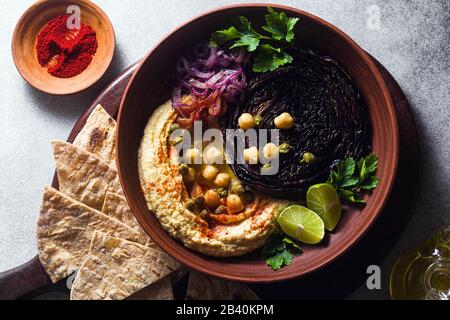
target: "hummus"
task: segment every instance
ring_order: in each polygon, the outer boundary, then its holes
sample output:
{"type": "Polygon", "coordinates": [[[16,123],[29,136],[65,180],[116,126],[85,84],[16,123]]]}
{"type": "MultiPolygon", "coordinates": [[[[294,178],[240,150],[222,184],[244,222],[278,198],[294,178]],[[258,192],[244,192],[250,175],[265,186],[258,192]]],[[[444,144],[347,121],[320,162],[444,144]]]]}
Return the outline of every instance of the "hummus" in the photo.
{"type": "MultiPolygon", "coordinates": [[[[262,246],[276,227],[275,218],[281,203],[266,197],[257,196],[253,205],[239,214],[239,218],[233,224],[218,218],[209,224],[198,215],[187,209],[186,203],[189,198],[182,176],[179,172],[178,155],[173,155],[168,139],[170,134],[170,128],[176,119],[177,115],[168,101],[154,111],[147,124],[140,147],[138,157],[138,166],[141,185],[150,211],[155,214],[162,226],[171,236],[180,241],[187,247],[205,254],[219,257],[238,256],[252,251],[262,246]]],[[[232,221],[234,216],[230,216],[232,221]]]]}

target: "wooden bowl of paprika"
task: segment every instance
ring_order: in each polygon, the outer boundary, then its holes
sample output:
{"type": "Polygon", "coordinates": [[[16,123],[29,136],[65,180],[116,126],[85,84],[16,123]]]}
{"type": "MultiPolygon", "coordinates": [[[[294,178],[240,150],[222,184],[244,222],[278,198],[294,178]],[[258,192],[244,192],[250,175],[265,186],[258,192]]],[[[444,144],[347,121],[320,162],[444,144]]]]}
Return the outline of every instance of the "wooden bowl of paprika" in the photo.
{"type": "Polygon", "coordinates": [[[15,28],[12,41],[12,53],[15,65],[22,76],[30,85],[44,92],[56,95],[64,95],[76,93],[86,89],[95,83],[104,75],[112,61],[115,49],[115,35],[113,27],[108,17],[97,5],[87,0],[42,0],[34,4],[23,14],[15,28]]]}

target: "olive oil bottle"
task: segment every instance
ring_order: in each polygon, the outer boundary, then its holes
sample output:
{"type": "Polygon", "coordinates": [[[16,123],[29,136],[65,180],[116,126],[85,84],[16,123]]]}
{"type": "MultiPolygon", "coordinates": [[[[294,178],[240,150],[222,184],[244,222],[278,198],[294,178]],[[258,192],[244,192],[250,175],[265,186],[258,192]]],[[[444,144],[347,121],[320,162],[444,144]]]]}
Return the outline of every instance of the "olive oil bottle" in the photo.
{"type": "Polygon", "coordinates": [[[412,251],[401,257],[395,264],[391,273],[390,282],[390,291],[392,299],[437,300],[450,300],[450,227],[447,227],[444,231],[436,234],[420,248],[412,251]]]}

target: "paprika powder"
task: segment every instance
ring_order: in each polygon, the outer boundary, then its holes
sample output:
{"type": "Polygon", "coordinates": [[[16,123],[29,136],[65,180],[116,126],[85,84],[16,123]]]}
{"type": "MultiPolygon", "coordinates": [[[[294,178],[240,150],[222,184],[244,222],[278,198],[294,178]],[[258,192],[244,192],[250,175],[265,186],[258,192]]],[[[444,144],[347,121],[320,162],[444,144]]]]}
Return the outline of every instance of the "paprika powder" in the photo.
{"type": "Polygon", "coordinates": [[[73,77],[81,73],[89,66],[98,47],[96,32],[88,25],[81,23],[79,29],[69,29],[67,26],[68,15],[60,15],[48,22],[38,35],[36,47],[37,57],[39,64],[47,69],[50,74],[56,77],[63,78],[68,78],[73,77]]]}

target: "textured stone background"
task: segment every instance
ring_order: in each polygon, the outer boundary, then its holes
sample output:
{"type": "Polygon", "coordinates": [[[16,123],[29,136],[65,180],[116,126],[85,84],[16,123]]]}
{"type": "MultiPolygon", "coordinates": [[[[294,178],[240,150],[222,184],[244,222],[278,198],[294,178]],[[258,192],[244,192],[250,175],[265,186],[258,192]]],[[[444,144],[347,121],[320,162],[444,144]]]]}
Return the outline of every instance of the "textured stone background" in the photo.
{"type": "MultiPolygon", "coordinates": [[[[10,41],[15,24],[21,15],[33,1],[17,0],[1,1],[0,38],[0,99],[2,112],[0,121],[0,271],[20,265],[36,254],[34,235],[35,221],[39,206],[43,187],[51,182],[54,168],[49,141],[53,139],[65,139],[74,123],[102,88],[124,68],[142,57],[160,38],[182,22],[197,14],[218,6],[242,2],[230,0],[185,0],[141,1],[135,0],[117,1],[95,0],[109,16],[115,27],[118,42],[116,59],[109,73],[96,85],[84,93],[70,97],[54,97],[38,92],[25,83],[15,69],[10,52],[10,41]]],[[[315,14],[337,25],[386,66],[398,81],[407,95],[416,115],[422,136],[424,168],[422,191],[412,217],[400,239],[382,266],[383,290],[368,291],[363,284],[350,298],[388,298],[387,281],[390,269],[398,256],[408,248],[416,246],[434,232],[450,224],[450,61],[448,55],[450,48],[450,2],[446,0],[422,1],[391,0],[385,1],[337,0],[273,1],[297,7],[315,14]],[[378,5],[381,10],[381,30],[372,30],[367,27],[368,9],[372,5],[378,5]]]]}

